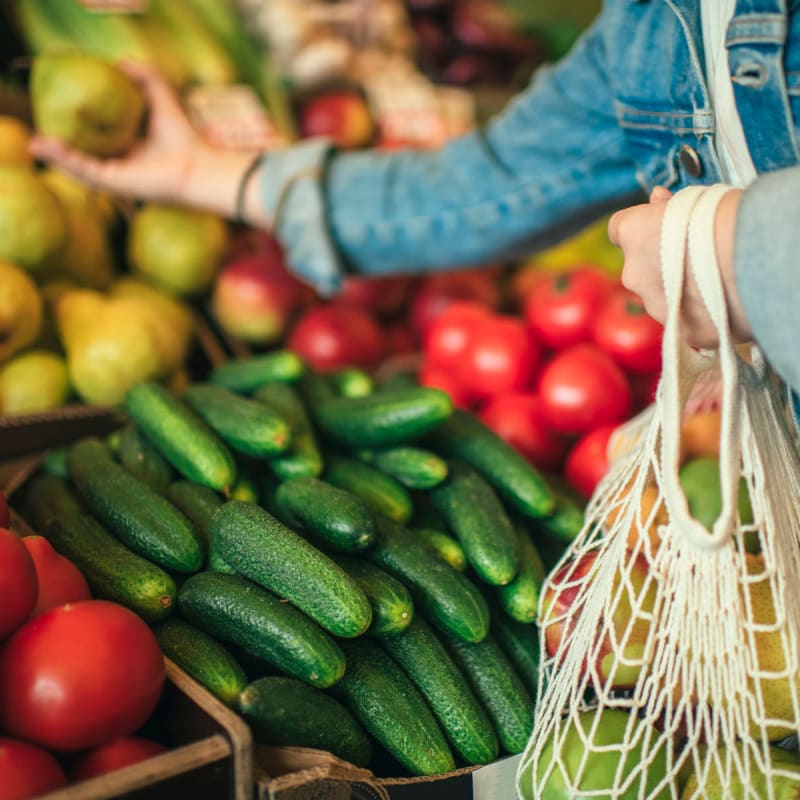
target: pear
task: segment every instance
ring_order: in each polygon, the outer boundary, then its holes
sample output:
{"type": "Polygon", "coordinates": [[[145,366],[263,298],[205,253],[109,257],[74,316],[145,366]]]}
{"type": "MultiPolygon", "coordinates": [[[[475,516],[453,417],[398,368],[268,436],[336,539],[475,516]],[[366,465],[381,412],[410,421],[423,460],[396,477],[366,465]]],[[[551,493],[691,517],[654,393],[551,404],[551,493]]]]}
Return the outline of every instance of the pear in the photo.
{"type": "Polygon", "coordinates": [[[48,167],[39,172],[40,177],[58,198],[64,206],[80,208],[99,219],[105,228],[109,228],[116,220],[116,209],[112,197],[108,194],[95,189],[83,183],[69,174],[53,167],[48,167]]]}
{"type": "Polygon", "coordinates": [[[55,294],[51,304],[53,316],[64,349],[69,351],[77,340],[81,336],[89,329],[100,315],[107,303],[105,296],[94,290],[82,289],[64,289],[55,294]]]}
{"type": "Polygon", "coordinates": [[[42,325],[43,305],[38,289],[27,273],[9,262],[0,260],[0,361],[4,360],[33,342],[39,334],[42,325]]]}
{"type": "Polygon", "coordinates": [[[69,52],[44,54],[36,57],[32,68],[30,89],[35,125],[42,134],[59,138],[82,151],[101,157],[109,157],[124,154],[135,143],[146,106],[141,88],[128,75],[112,63],[86,54],[69,52]]]}
{"type": "Polygon", "coordinates": [[[68,227],[68,234],[64,246],[54,258],[52,266],[48,271],[49,275],[73,280],[79,285],[94,289],[103,289],[109,286],[115,274],[114,261],[109,240],[104,226],[98,217],[91,212],[78,206],[67,206],[65,209],[68,227]]]}
{"type": "Polygon", "coordinates": [[[17,356],[0,366],[0,414],[8,415],[37,413],[60,407],[66,402],[70,390],[65,362],[59,355],[43,350],[33,350],[17,356]]]}
{"type": "Polygon", "coordinates": [[[11,165],[29,168],[33,166],[33,160],[28,148],[31,132],[29,128],[20,120],[15,117],[0,115],[0,164],[11,165]]]}
{"type": "Polygon", "coordinates": [[[41,273],[63,246],[67,232],[67,223],[64,210],[56,197],[34,171],[23,167],[0,165],[0,259],[6,259],[33,273],[41,273]]]}
{"type": "Polygon", "coordinates": [[[228,249],[229,239],[227,226],[220,218],[208,212],[167,205],[151,204],[140,209],[131,222],[127,243],[128,257],[133,270],[146,280],[177,296],[188,296],[202,292],[210,286],[228,249]]]}

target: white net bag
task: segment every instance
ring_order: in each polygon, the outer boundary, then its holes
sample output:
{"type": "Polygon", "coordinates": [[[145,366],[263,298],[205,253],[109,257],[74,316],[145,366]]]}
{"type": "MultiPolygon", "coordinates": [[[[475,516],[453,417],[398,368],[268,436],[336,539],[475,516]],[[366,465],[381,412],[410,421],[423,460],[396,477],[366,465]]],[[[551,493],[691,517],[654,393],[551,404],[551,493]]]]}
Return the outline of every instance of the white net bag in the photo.
{"type": "Polygon", "coordinates": [[[774,375],[757,349],[742,359],[731,342],[713,240],[713,218],[726,187],[686,188],[669,201],[662,230],[662,262],[669,313],[664,332],[662,378],[653,409],[630,426],[628,442],[588,505],[584,529],[547,579],[539,607],[542,658],[535,727],[517,773],[519,797],[540,799],[597,798],[619,800],[676,798],[777,799],[800,798],[800,756],[775,744],[797,734],[800,721],[800,463],[787,425],[774,375]],[[721,433],[716,489],[721,509],[709,529],[691,515],[686,486],[680,479],[680,416],[693,387],[711,376],[720,384],[721,433]],[[719,333],[720,347],[713,355],[697,353],[683,344],[678,330],[686,241],[702,296],[719,333]]]}

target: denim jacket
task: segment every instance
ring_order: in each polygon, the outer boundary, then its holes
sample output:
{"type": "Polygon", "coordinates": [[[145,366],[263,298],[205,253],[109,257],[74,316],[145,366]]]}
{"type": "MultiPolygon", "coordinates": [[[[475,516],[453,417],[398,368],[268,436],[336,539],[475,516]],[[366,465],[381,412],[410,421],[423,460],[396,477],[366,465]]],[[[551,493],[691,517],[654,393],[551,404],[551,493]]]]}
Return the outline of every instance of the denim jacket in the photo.
{"type": "MultiPolygon", "coordinates": [[[[449,268],[530,253],[563,237],[604,212],[637,202],[657,184],[676,190],[688,185],[721,181],[720,161],[714,142],[714,118],[705,81],[702,33],[698,0],[607,0],[599,16],[566,58],[554,66],[538,69],[529,87],[489,124],[432,152],[336,153],[325,140],[310,140],[269,156],[263,169],[261,186],[265,208],[285,246],[292,268],[326,295],[337,292],[343,273],[384,274],[449,268]]],[[[736,279],[754,334],[773,363],[791,385],[800,388],[800,348],[791,340],[800,308],[800,272],[794,265],[800,245],[800,109],[800,0],[738,0],[726,37],[735,98],[758,177],[741,202],[736,235],[736,279]]]]}

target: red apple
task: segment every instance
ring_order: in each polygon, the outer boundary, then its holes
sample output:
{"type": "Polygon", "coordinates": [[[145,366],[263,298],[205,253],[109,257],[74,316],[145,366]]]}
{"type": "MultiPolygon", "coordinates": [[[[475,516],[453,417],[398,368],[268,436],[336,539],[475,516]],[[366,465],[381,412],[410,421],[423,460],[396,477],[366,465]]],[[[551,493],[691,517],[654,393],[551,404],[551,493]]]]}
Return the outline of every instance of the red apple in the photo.
{"type": "MultiPolygon", "coordinates": [[[[589,644],[580,674],[585,675],[588,668],[597,691],[634,687],[645,665],[644,660],[646,643],[651,631],[651,617],[656,599],[656,585],[650,575],[648,561],[639,553],[632,561],[629,553],[624,567],[619,567],[613,578],[610,592],[604,597],[593,596],[593,602],[602,602],[607,612],[600,615],[595,641],[589,644]]],[[[576,645],[571,641],[580,616],[585,610],[591,582],[598,578],[597,560],[598,550],[594,549],[568,561],[550,578],[542,602],[542,620],[541,629],[544,633],[546,651],[549,657],[565,658],[562,649],[576,645]]]]}
{"type": "Polygon", "coordinates": [[[358,93],[350,91],[338,91],[318,95],[305,102],[300,113],[300,129],[304,137],[326,136],[332,138],[338,147],[348,149],[362,147],[370,143],[375,132],[372,116],[363,97],[358,93]]]}
{"type": "Polygon", "coordinates": [[[413,286],[413,279],[406,276],[366,277],[360,276],[349,276],[344,279],[341,292],[337,295],[337,300],[341,300],[371,311],[381,316],[389,316],[400,312],[406,305],[413,286]]]}

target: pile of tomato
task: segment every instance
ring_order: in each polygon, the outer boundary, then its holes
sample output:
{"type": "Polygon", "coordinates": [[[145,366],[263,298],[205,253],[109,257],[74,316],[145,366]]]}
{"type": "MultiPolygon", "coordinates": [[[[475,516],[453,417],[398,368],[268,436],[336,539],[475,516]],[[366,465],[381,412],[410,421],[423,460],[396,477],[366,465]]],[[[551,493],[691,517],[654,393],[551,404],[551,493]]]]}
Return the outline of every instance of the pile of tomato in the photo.
{"type": "Polygon", "coordinates": [[[165,678],[164,662],[155,635],[135,613],[117,604],[92,598],[86,580],[74,564],[54,551],[44,538],[37,536],[19,538],[9,530],[9,511],[4,497],[0,494],[0,735],[0,800],[23,800],[126,766],[164,751],[162,744],[132,735],[149,718],[161,694],[165,678]]]}

